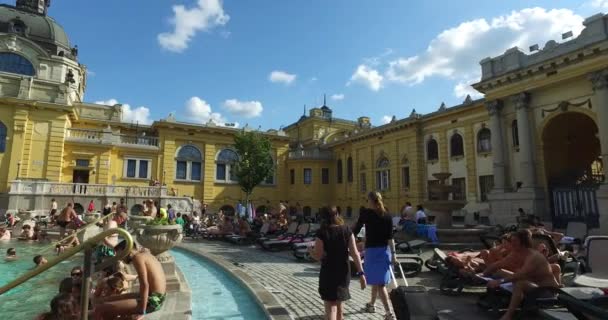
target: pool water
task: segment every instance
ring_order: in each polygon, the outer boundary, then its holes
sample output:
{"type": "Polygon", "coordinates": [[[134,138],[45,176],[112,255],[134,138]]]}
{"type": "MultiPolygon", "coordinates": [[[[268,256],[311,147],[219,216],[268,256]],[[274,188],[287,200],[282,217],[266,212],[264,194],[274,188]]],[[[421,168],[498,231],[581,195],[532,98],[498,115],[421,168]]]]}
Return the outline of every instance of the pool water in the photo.
{"type": "MultiPolygon", "coordinates": [[[[1,319],[32,319],[39,314],[50,310],[50,301],[58,292],[60,282],[64,277],[69,277],[72,267],[83,264],[83,254],[77,254],[70,260],[64,261],[43,273],[31,279],[23,284],[0,296],[1,319]]],[[[37,255],[41,250],[48,248],[49,243],[41,244],[33,243],[15,240],[9,241],[0,241],[0,287],[8,283],[24,273],[34,268],[33,257],[37,255]],[[5,261],[6,250],[12,247],[16,249],[18,259],[15,261],[5,261]]],[[[47,250],[45,257],[48,259],[55,255],[54,250],[47,250]]]]}
{"type": "Polygon", "coordinates": [[[265,313],[249,290],[241,284],[238,280],[218,266],[204,258],[179,249],[174,249],[171,252],[175,259],[176,263],[184,275],[192,291],[192,320],[216,319],[233,320],[257,320],[268,319],[265,313]]]}

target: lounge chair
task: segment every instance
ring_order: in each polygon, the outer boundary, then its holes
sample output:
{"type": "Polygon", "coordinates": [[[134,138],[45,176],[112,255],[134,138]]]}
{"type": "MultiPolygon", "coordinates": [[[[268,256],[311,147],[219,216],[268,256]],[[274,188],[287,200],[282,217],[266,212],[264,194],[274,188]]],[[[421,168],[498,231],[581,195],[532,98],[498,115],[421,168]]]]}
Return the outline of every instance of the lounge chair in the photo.
{"type": "Polygon", "coordinates": [[[296,233],[299,223],[294,221],[289,224],[287,230],[279,233],[261,237],[257,240],[260,244],[265,241],[272,240],[278,240],[293,236],[296,233]]]}
{"type": "Polygon", "coordinates": [[[574,244],[580,244],[584,242],[588,234],[588,228],[586,223],[582,222],[568,222],[566,230],[565,235],[561,241],[560,240],[560,244],[567,246],[574,244]]]}
{"type": "Polygon", "coordinates": [[[280,238],[280,239],[271,240],[263,241],[261,244],[262,248],[269,251],[279,251],[285,249],[290,248],[292,243],[299,242],[303,242],[304,238],[309,234],[310,228],[310,223],[303,223],[298,226],[297,231],[294,235],[280,238]]]}
{"type": "Polygon", "coordinates": [[[253,231],[244,236],[236,234],[227,236],[224,239],[232,243],[239,244],[245,244],[254,242],[261,237],[266,235],[267,234],[270,227],[270,223],[264,223],[260,229],[259,232],[253,232],[253,231]]]}
{"type": "Polygon", "coordinates": [[[608,288],[608,250],[605,249],[608,247],[608,236],[589,236],[585,242],[586,254],[584,266],[585,273],[577,276],[573,279],[575,284],[581,286],[589,287],[608,288]]]}

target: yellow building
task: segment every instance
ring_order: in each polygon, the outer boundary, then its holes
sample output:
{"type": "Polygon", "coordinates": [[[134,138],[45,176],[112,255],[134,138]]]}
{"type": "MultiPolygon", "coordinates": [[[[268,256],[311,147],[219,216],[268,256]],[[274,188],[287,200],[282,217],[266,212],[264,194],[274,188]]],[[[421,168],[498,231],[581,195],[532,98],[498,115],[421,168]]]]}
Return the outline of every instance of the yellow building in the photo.
{"type": "MultiPolygon", "coordinates": [[[[442,104],[436,112],[424,115],[413,112],[407,117],[375,128],[365,115],[354,121],[337,118],[325,103],[282,130],[269,130],[263,133],[272,140],[275,174],[253,192],[255,206],[276,206],[281,199],[309,214],[328,204],[339,205],[347,217],[356,217],[369,191],[380,190],[390,211],[397,214],[407,201],[417,204],[429,200],[428,186],[437,183],[433,173],[450,172],[450,184],[458,187],[452,198],[468,202],[463,211],[455,214],[469,216],[476,212],[496,223],[512,222],[520,207],[557,223],[579,219],[587,221],[591,227],[607,228],[608,188],[605,183],[602,162],[608,152],[608,16],[598,14],[587,19],[582,33],[576,38],[560,43],[549,40],[541,51],[526,53],[517,48],[508,49],[503,55],[481,60],[482,79],[473,86],[485,95],[485,99],[473,100],[468,97],[460,105],[449,107],[442,104]]],[[[152,198],[175,205],[182,211],[198,210],[201,202],[208,203],[212,211],[222,208],[230,210],[245,197],[231,175],[231,166],[238,157],[231,147],[237,129],[212,123],[198,124],[178,122],[171,115],[148,126],[122,123],[122,106],[104,106],[82,102],[86,84],[86,67],[78,62],[77,49],[73,49],[65,32],[46,12],[47,8],[38,1],[19,1],[18,6],[0,5],[0,210],[30,209],[47,211],[52,197],[62,202],[73,201],[84,207],[92,199],[99,208],[104,200],[115,201],[124,198],[135,212],[143,199],[152,198]]]]}

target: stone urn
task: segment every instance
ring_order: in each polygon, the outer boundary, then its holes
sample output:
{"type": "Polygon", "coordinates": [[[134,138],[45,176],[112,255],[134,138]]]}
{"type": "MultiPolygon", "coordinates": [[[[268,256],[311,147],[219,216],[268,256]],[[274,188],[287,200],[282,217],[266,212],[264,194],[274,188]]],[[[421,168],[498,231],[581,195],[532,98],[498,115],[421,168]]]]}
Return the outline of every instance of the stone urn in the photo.
{"type": "Polygon", "coordinates": [[[148,222],[153,220],[154,218],[150,216],[133,215],[129,215],[128,219],[129,219],[130,224],[134,229],[138,229],[143,226],[145,226],[148,222]]]}
{"type": "Polygon", "coordinates": [[[173,225],[142,225],[136,230],[137,242],[150,251],[161,263],[166,276],[167,284],[167,290],[172,291],[179,291],[182,287],[178,276],[177,275],[177,270],[174,259],[167,250],[169,250],[182,241],[182,227],[178,224],[173,225]]]}
{"type": "Polygon", "coordinates": [[[140,226],[136,233],[137,235],[137,240],[141,245],[150,250],[152,254],[158,257],[167,251],[173,248],[174,246],[182,241],[182,227],[178,223],[173,225],[146,225],[140,226]]]}
{"type": "Polygon", "coordinates": [[[83,219],[85,223],[89,224],[94,222],[100,218],[101,214],[98,212],[96,213],[88,213],[84,214],[84,219],[83,219]]]}

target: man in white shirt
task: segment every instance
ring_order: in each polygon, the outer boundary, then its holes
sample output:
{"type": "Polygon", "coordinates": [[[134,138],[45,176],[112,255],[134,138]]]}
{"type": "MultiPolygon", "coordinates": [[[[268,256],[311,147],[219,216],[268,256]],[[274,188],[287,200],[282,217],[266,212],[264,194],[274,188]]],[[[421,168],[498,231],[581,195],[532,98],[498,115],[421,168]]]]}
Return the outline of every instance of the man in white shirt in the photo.
{"type": "Polygon", "coordinates": [[[402,213],[402,218],[408,220],[413,220],[414,212],[412,205],[409,201],[408,201],[404,207],[402,213]]]}
{"type": "Polygon", "coordinates": [[[52,200],[50,214],[50,220],[51,222],[54,221],[55,217],[55,215],[57,212],[58,206],[56,200],[53,198],[52,200]]]}

